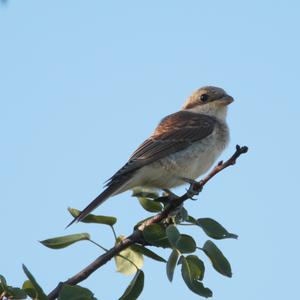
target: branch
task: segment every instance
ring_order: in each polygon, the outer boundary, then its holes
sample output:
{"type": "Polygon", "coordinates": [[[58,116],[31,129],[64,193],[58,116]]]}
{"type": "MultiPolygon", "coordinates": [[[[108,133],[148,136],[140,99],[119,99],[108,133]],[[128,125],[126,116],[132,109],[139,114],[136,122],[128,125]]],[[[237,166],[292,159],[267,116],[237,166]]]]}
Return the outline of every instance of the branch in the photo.
{"type": "MultiPolygon", "coordinates": [[[[144,228],[152,224],[158,223],[164,219],[169,216],[170,213],[174,211],[187,200],[192,197],[190,192],[186,192],[185,194],[180,197],[174,199],[170,199],[169,203],[164,209],[164,210],[143,223],[130,235],[115,246],[110,249],[105,253],[100,256],[90,264],[78,273],[73,276],[64,282],[60,282],[57,286],[47,297],[51,300],[57,299],[58,295],[64,284],[75,285],[81,282],[90,276],[94,272],[109,261],[115,256],[119,254],[123,250],[135,243],[142,241],[142,233],[144,228]]],[[[221,161],[214,168],[205,178],[198,182],[192,183],[191,186],[193,190],[195,195],[200,193],[207,182],[220,172],[226,168],[235,164],[240,155],[247,153],[248,147],[241,147],[237,144],[235,153],[225,162],[221,161]]]]}

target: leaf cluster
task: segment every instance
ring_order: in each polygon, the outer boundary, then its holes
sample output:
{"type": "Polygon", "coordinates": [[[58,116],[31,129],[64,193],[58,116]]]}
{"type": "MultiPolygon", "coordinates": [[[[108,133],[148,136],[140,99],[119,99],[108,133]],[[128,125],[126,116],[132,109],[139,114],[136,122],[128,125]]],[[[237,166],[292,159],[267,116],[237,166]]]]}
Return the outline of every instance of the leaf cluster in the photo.
{"type": "MultiPolygon", "coordinates": [[[[23,283],[22,288],[19,288],[8,286],[4,277],[0,275],[0,299],[28,299],[28,297],[34,300],[48,300],[47,296],[32,274],[24,264],[23,266],[23,270],[28,279],[23,283]]],[[[57,300],[97,300],[93,295],[93,293],[87,289],[79,286],[64,285],[57,300]]]]}
{"type": "MultiPolygon", "coordinates": [[[[200,227],[206,235],[212,239],[219,240],[231,238],[236,239],[237,235],[229,232],[218,222],[210,218],[195,218],[189,215],[185,208],[181,207],[176,214],[160,222],[144,227],[142,234],[142,241],[133,244],[118,253],[114,258],[117,271],[125,275],[134,275],[131,281],[119,300],[133,300],[138,298],[142,292],[144,285],[145,275],[142,270],[144,263],[144,256],[165,264],[167,278],[172,282],[176,268],[180,267],[183,280],[188,288],[193,292],[202,297],[212,297],[212,291],[203,284],[206,267],[199,253],[208,257],[216,271],[224,276],[232,277],[231,265],[222,252],[213,241],[208,240],[200,247],[192,236],[180,232],[178,228],[181,224],[200,227]],[[148,247],[160,247],[170,251],[167,261],[148,247]]],[[[29,297],[36,300],[46,300],[48,297],[27,268],[23,266],[24,271],[28,279],[24,283],[22,288],[8,286],[4,277],[0,275],[0,299],[25,299],[29,297]]],[[[109,251],[94,240],[86,232],[50,238],[40,242],[45,246],[55,250],[64,248],[81,241],[91,242],[103,251],[109,251]]],[[[147,212],[161,212],[166,205],[166,197],[150,191],[135,190],[133,195],[147,212]]],[[[96,299],[91,291],[78,285],[72,286],[65,283],[58,296],[58,300],[92,300],[96,299]]],[[[116,235],[114,227],[117,221],[116,217],[95,215],[90,214],[81,222],[105,225],[111,228],[114,236],[115,245],[122,243],[125,237],[116,235]]],[[[74,217],[78,216],[81,211],[69,207],[70,214],[74,217]]],[[[133,228],[137,229],[147,219],[139,221],[133,228]]]]}

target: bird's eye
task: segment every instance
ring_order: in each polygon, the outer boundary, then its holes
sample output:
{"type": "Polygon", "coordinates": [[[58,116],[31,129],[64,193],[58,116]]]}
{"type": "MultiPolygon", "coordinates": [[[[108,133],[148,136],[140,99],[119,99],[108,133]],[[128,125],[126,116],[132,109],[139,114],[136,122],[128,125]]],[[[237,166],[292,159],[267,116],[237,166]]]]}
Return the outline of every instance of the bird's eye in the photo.
{"type": "Polygon", "coordinates": [[[200,100],[203,102],[207,102],[209,97],[207,94],[203,94],[202,96],[201,94],[200,100]]]}

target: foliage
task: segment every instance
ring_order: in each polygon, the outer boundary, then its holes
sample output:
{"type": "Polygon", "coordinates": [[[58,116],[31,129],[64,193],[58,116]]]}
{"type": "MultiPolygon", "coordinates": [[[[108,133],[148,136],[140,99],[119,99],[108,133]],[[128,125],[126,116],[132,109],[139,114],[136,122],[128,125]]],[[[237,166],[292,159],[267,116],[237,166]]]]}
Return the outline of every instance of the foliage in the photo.
{"type": "MultiPolygon", "coordinates": [[[[195,226],[201,228],[206,235],[211,238],[217,240],[232,238],[236,239],[237,235],[229,232],[220,224],[216,221],[210,218],[195,218],[189,215],[187,211],[182,207],[175,216],[166,218],[161,222],[147,226],[143,229],[143,244],[136,243],[119,252],[115,257],[116,270],[126,275],[135,275],[129,285],[119,300],[136,300],[143,291],[145,275],[142,269],[144,262],[144,256],[159,262],[165,263],[167,278],[172,281],[177,267],[180,267],[183,280],[188,288],[196,294],[206,298],[212,297],[213,293],[209,288],[205,287],[203,283],[205,272],[205,266],[200,254],[207,256],[211,262],[214,269],[219,273],[228,277],[232,276],[231,268],[230,264],[222,252],[211,240],[207,240],[202,247],[199,247],[193,237],[179,231],[178,226],[185,225],[195,226]],[[170,257],[166,260],[156,253],[149,249],[149,247],[160,247],[166,249],[170,257]]],[[[0,275],[0,299],[26,299],[26,297],[37,300],[44,300],[48,299],[45,293],[28,269],[23,265],[23,269],[28,279],[24,283],[21,289],[7,285],[5,278],[0,275]]],[[[104,251],[108,251],[96,242],[92,240],[88,233],[79,233],[77,234],[68,235],[47,239],[40,242],[45,246],[52,249],[62,249],[80,241],[90,242],[98,246],[104,251]]],[[[135,190],[133,196],[137,198],[142,207],[149,212],[160,212],[164,209],[165,203],[161,199],[158,194],[152,192],[146,191],[135,190]]],[[[58,297],[59,300],[94,300],[96,299],[91,291],[78,285],[74,286],[65,284],[61,290],[58,297]]],[[[123,236],[116,237],[115,233],[114,226],[117,221],[115,217],[90,215],[81,222],[87,223],[102,224],[111,226],[115,239],[115,245],[122,243],[125,237],[123,236]]],[[[73,208],[67,209],[74,218],[81,212],[73,208]]],[[[141,220],[135,227],[136,228],[145,221],[141,220]]]]}

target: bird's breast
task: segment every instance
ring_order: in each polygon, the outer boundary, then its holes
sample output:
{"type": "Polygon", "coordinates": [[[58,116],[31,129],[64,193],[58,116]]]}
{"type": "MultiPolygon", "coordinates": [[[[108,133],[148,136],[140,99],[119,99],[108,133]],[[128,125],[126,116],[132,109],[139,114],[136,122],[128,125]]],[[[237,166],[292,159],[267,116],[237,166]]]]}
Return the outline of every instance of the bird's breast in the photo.
{"type": "Polygon", "coordinates": [[[206,172],[213,164],[220,155],[228,143],[229,137],[228,129],[226,124],[217,124],[217,125],[212,134],[201,140],[193,143],[185,149],[168,156],[141,168],[136,174],[136,180],[140,183],[137,185],[160,188],[171,188],[185,183],[179,177],[183,177],[191,179],[195,179],[206,172]]]}

